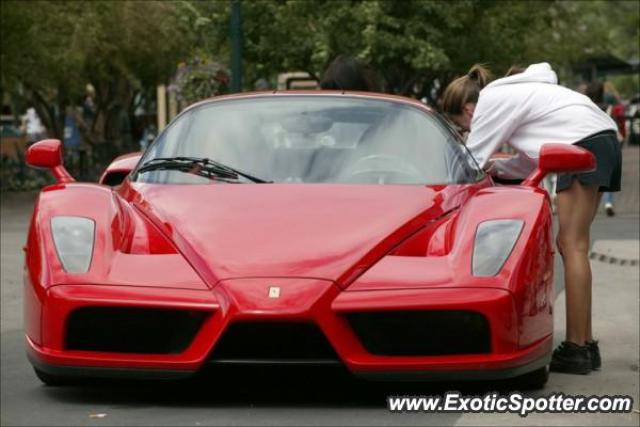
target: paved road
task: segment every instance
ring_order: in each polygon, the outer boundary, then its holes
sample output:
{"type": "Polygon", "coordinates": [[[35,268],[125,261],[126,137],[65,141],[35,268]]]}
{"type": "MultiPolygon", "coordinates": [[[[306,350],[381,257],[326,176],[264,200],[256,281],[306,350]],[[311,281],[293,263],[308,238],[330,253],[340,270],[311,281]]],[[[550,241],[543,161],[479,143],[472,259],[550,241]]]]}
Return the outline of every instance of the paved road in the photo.
{"type": "MultiPolygon", "coordinates": [[[[524,418],[507,414],[392,414],[386,411],[386,396],[392,394],[433,394],[455,389],[472,395],[495,390],[506,393],[513,386],[504,383],[442,384],[371,383],[355,380],[340,371],[238,371],[230,373],[211,372],[196,381],[181,383],[106,383],[64,388],[45,387],[34,376],[24,356],[22,339],[21,292],[22,248],[33,194],[19,194],[3,198],[1,212],[1,400],[0,425],[355,425],[639,425],[639,413],[617,415],[607,414],[583,415],[537,414],[524,418]]],[[[530,395],[541,395],[559,391],[576,394],[625,394],[633,396],[636,412],[640,398],[638,377],[639,353],[638,333],[639,267],[594,261],[595,327],[601,339],[604,360],[602,371],[583,377],[553,374],[545,390],[530,395]]],[[[615,254],[621,258],[637,258],[639,231],[637,214],[612,218],[598,217],[592,236],[601,251],[615,254]]],[[[562,338],[564,294],[557,279],[556,342],[562,338]]]]}

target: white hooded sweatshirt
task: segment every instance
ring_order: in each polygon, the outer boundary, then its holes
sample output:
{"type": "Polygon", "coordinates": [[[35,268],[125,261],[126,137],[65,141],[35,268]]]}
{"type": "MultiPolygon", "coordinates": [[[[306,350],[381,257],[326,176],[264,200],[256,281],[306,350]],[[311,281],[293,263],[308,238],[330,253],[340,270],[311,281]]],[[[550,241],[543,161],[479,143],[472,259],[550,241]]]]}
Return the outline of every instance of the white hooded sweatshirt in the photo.
{"type": "Polygon", "coordinates": [[[497,152],[503,143],[508,143],[519,153],[513,158],[495,160],[490,172],[502,178],[524,178],[536,167],[542,145],[546,143],[559,143],[572,144],[596,133],[607,130],[617,131],[617,127],[615,122],[586,96],[557,84],[557,76],[548,63],[532,64],[522,73],[495,80],[481,90],[471,124],[466,145],[481,167],[485,166],[491,156],[497,152]]]}

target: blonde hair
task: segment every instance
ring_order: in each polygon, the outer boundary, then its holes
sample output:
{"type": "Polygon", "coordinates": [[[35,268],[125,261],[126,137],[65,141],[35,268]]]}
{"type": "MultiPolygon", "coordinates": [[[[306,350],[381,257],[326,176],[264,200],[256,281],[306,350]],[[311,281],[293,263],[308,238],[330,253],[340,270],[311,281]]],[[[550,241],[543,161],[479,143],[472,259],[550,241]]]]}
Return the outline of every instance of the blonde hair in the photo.
{"type": "Polygon", "coordinates": [[[508,77],[517,74],[523,73],[523,72],[527,69],[517,64],[514,64],[508,69],[505,75],[505,77],[508,77]]]}
{"type": "Polygon", "coordinates": [[[451,115],[458,115],[462,113],[464,106],[468,103],[477,103],[480,90],[486,86],[490,79],[490,71],[481,64],[474,64],[467,74],[456,79],[448,85],[443,94],[442,108],[445,113],[451,115]]]}
{"type": "Polygon", "coordinates": [[[620,102],[620,96],[615,86],[612,82],[608,80],[604,82],[604,86],[603,87],[604,93],[613,96],[616,100],[618,102],[620,102]]]}

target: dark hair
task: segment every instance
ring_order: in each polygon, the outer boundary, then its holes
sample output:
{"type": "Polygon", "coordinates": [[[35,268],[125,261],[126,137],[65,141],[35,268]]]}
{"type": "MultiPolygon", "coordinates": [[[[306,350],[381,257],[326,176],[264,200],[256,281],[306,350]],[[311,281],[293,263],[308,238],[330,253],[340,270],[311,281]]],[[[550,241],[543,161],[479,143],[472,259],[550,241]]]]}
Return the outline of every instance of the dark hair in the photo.
{"type": "Polygon", "coordinates": [[[512,65],[508,70],[505,75],[505,77],[511,76],[517,74],[523,73],[526,69],[527,68],[521,67],[522,66],[515,64],[517,65],[512,65]]]}
{"type": "Polygon", "coordinates": [[[597,81],[593,81],[588,84],[585,90],[585,95],[589,97],[595,104],[599,105],[603,104],[604,98],[604,86],[602,82],[597,81]]]}
{"type": "Polygon", "coordinates": [[[379,91],[379,86],[377,82],[377,78],[371,68],[362,62],[352,57],[344,55],[339,55],[331,63],[324,73],[320,84],[320,88],[326,90],[341,90],[364,91],[379,91]]]}
{"type": "Polygon", "coordinates": [[[479,64],[474,64],[466,75],[459,77],[450,83],[444,91],[442,103],[442,108],[445,113],[451,115],[457,115],[462,113],[464,106],[468,103],[477,103],[480,90],[486,86],[490,78],[490,73],[488,69],[479,64]]]}

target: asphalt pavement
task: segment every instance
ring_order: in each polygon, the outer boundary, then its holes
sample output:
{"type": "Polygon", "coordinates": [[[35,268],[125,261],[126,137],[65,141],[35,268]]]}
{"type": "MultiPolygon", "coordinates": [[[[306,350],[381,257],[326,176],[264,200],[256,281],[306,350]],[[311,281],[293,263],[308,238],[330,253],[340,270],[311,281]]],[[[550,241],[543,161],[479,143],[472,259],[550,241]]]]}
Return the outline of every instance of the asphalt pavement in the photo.
{"type": "MultiPolygon", "coordinates": [[[[525,418],[512,414],[463,414],[389,413],[386,408],[386,396],[391,395],[429,395],[457,389],[466,394],[482,394],[495,390],[506,394],[515,387],[509,383],[372,383],[355,379],[341,370],[236,370],[228,372],[212,371],[193,381],[152,383],[144,382],[104,382],[57,388],[43,386],[33,373],[24,353],[22,325],[22,251],[34,193],[3,195],[1,210],[1,398],[0,425],[11,425],[157,425],[440,425],[639,425],[639,378],[639,268],[637,264],[616,262],[611,259],[638,259],[639,230],[637,210],[612,218],[598,216],[593,229],[594,250],[610,256],[592,261],[594,277],[594,327],[600,339],[603,356],[603,369],[586,376],[552,374],[545,389],[526,394],[537,397],[559,391],[567,394],[632,395],[635,412],[627,414],[533,414],[525,418]]],[[[555,342],[562,340],[564,325],[564,296],[559,268],[556,273],[555,342]]],[[[626,196],[634,204],[636,196],[626,196]]]]}

